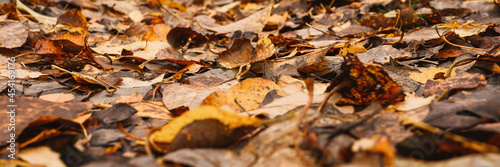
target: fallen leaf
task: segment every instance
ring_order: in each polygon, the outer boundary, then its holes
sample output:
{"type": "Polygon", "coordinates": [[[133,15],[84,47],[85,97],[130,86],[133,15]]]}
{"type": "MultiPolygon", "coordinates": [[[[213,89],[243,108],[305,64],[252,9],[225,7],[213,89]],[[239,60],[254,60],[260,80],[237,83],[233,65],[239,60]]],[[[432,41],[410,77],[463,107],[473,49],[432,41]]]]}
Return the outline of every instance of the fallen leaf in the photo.
{"type": "Polygon", "coordinates": [[[275,48],[270,39],[266,37],[262,36],[259,39],[255,48],[251,45],[250,40],[246,38],[241,38],[235,39],[232,46],[227,50],[223,52],[219,55],[220,64],[224,67],[229,68],[234,68],[264,60],[272,56],[275,52],[275,48]]]}
{"type": "Polygon", "coordinates": [[[473,89],[480,86],[484,86],[488,83],[487,82],[484,75],[475,73],[476,74],[472,74],[465,72],[463,72],[456,75],[457,76],[450,77],[444,80],[445,81],[440,81],[428,80],[423,91],[423,96],[427,96],[435,94],[439,95],[440,94],[446,89],[448,89],[448,91],[458,90],[469,89],[473,89]]]}
{"type": "Polygon", "coordinates": [[[227,104],[230,108],[238,113],[239,112],[250,111],[259,108],[263,101],[266,95],[272,90],[276,90],[278,95],[285,96],[286,94],[278,85],[271,81],[259,78],[249,78],[235,85],[226,91],[218,91],[214,92],[208,96],[203,100],[202,105],[209,105],[217,107],[221,107],[227,104]]]}
{"type": "Polygon", "coordinates": [[[220,34],[232,32],[239,30],[243,32],[248,31],[253,32],[259,34],[263,29],[264,28],[267,21],[270,16],[272,9],[272,5],[269,5],[269,6],[245,18],[233,23],[226,25],[222,26],[212,27],[207,25],[203,25],[203,22],[197,22],[201,25],[200,26],[206,29],[216,32],[220,34]]]}
{"type": "Polygon", "coordinates": [[[38,146],[40,147],[29,148],[21,150],[18,156],[22,159],[29,163],[31,164],[29,165],[41,165],[55,167],[65,167],[66,165],[60,158],[60,154],[52,150],[50,147],[46,146],[38,146]]]}
{"type": "Polygon", "coordinates": [[[166,86],[162,88],[163,99],[162,100],[164,103],[166,108],[170,110],[183,106],[187,107],[191,109],[196,108],[201,104],[203,100],[213,92],[220,90],[226,90],[228,89],[237,83],[237,81],[230,81],[232,82],[227,82],[223,84],[208,87],[204,86],[196,86],[181,84],[183,85],[177,84],[173,84],[166,86]]]}
{"type": "Polygon", "coordinates": [[[66,72],[71,74],[76,81],[80,83],[87,83],[100,85],[104,87],[108,90],[108,92],[116,91],[117,88],[114,85],[121,82],[122,78],[117,77],[113,76],[111,72],[102,71],[99,69],[91,65],[86,65],[82,71],[78,72],[72,72],[53,65],[56,69],[66,72]]]}
{"type": "Polygon", "coordinates": [[[161,102],[137,102],[135,103],[129,104],[137,110],[136,116],[151,118],[156,119],[171,120],[172,118],[170,111],[165,108],[163,103],[161,102]]]}
{"type": "Polygon", "coordinates": [[[10,49],[20,47],[25,43],[28,37],[29,28],[28,26],[28,22],[24,21],[22,22],[7,22],[7,24],[4,24],[0,26],[0,31],[3,35],[0,36],[0,47],[3,48],[8,48],[10,49]]]}
{"type": "Polygon", "coordinates": [[[498,112],[499,104],[496,99],[500,98],[498,89],[489,86],[481,87],[469,92],[460,92],[450,97],[444,101],[435,101],[430,106],[431,110],[424,121],[432,125],[443,128],[461,129],[474,126],[482,121],[482,119],[490,119],[496,122],[500,121],[500,113],[498,112]]]}
{"type": "MultiPolygon", "coordinates": [[[[153,141],[157,144],[161,143],[166,144],[174,142],[176,139],[183,140],[182,142],[189,142],[189,140],[190,136],[196,137],[195,141],[200,142],[206,139],[207,145],[201,143],[201,148],[210,145],[215,145],[220,146],[218,142],[226,143],[228,141],[217,141],[217,134],[244,127],[255,127],[261,125],[261,120],[256,118],[241,116],[235,113],[219,109],[212,106],[201,106],[195,109],[190,110],[177,117],[157,131],[153,132],[151,135],[153,141]],[[197,127],[202,128],[206,126],[215,128],[215,132],[205,134],[207,135],[214,136],[209,138],[202,138],[205,136],[196,136],[196,133],[200,133],[200,131],[190,130],[192,131],[184,131],[185,128],[194,124],[198,124],[197,127]],[[180,134],[182,134],[183,139],[176,137],[180,134]]],[[[168,150],[166,146],[163,150],[168,150]]],[[[187,148],[191,145],[188,143],[187,148]]],[[[200,143],[192,143],[195,144],[200,144],[200,143]]],[[[207,129],[203,131],[210,130],[207,129]]]]}
{"type": "MultiPolygon", "coordinates": [[[[70,103],[72,102],[64,103],[56,103],[29,97],[15,97],[15,104],[23,104],[17,106],[14,112],[9,113],[14,108],[6,106],[12,104],[7,96],[0,96],[0,102],[2,107],[0,109],[2,116],[0,117],[1,121],[6,123],[1,125],[2,129],[2,134],[10,134],[8,121],[10,123],[11,118],[15,116],[15,129],[14,133],[17,139],[25,128],[31,123],[35,120],[42,116],[49,116],[53,117],[62,118],[72,119],[78,117],[78,113],[79,114],[92,107],[92,103],[70,103]],[[28,114],[19,114],[21,113],[30,113],[28,114]]],[[[9,139],[9,135],[2,135],[0,139],[2,139],[0,146],[4,146],[9,139]]],[[[35,133],[30,135],[36,135],[35,133]]]]}
{"type": "Polygon", "coordinates": [[[123,121],[128,119],[133,115],[138,112],[137,110],[128,104],[124,103],[117,103],[111,107],[98,112],[94,112],[92,115],[93,118],[103,122],[103,123],[108,124],[123,121]]]}
{"type": "MultiPolygon", "coordinates": [[[[431,67],[429,68],[421,68],[417,69],[420,71],[410,71],[410,75],[409,78],[421,83],[425,83],[429,80],[432,80],[438,72],[439,73],[444,73],[449,69],[445,68],[435,67],[431,67]]],[[[454,76],[456,75],[454,71],[454,69],[450,75],[450,76],[454,76]]]]}
{"type": "Polygon", "coordinates": [[[88,26],[87,20],[80,10],[73,9],[59,16],[57,20],[57,24],[68,24],[72,26],[73,27],[80,27],[84,29],[85,30],[87,30],[88,26]]]}
{"type": "Polygon", "coordinates": [[[49,94],[40,96],[39,99],[54,102],[58,102],[60,103],[70,101],[74,99],[76,97],[73,94],[59,93],[55,94],[49,94]]]}
{"type": "Polygon", "coordinates": [[[433,96],[429,97],[420,97],[416,96],[413,94],[407,94],[405,100],[401,102],[394,105],[395,109],[399,111],[408,111],[412,110],[425,106],[429,105],[434,99],[434,97],[433,96]]]}
{"type": "Polygon", "coordinates": [[[128,88],[141,87],[150,86],[157,83],[161,82],[164,78],[165,74],[160,74],[162,75],[159,75],[155,78],[151,80],[147,81],[143,81],[133,78],[127,77],[123,77],[122,80],[121,84],[117,85],[120,88],[128,88]]]}
{"type": "Polygon", "coordinates": [[[408,59],[413,57],[411,53],[404,51],[396,49],[389,45],[382,45],[377,47],[369,49],[367,52],[361,53],[356,54],[356,55],[361,62],[366,65],[373,63],[385,64],[389,63],[391,59],[408,59]]]}
{"type": "MultiPolygon", "coordinates": [[[[347,74],[344,74],[346,78],[352,80],[352,83],[347,85],[346,88],[342,89],[338,92],[342,94],[342,97],[337,104],[369,105],[374,102],[379,102],[383,104],[388,103],[394,104],[398,102],[403,100],[405,95],[400,93],[402,92],[402,87],[395,83],[382,68],[376,65],[370,65],[366,66],[361,63],[354,55],[350,55],[346,61],[346,66],[342,69],[347,74]]],[[[332,89],[332,88],[338,84],[332,83],[328,90],[332,89]]]]}
{"type": "Polygon", "coordinates": [[[166,37],[166,38],[168,42],[173,48],[178,49],[185,46],[187,44],[198,46],[207,42],[207,40],[204,35],[200,33],[189,28],[175,27],[169,31],[166,37]]]}

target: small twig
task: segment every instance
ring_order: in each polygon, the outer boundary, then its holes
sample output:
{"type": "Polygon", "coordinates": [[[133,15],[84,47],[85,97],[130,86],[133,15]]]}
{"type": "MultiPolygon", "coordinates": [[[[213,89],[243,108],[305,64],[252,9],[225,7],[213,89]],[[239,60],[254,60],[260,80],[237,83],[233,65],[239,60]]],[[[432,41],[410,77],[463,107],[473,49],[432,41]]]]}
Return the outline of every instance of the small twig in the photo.
{"type": "Polygon", "coordinates": [[[304,23],[311,28],[312,28],[325,34],[330,35],[331,35],[331,34],[325,31],[319,29],[315,27],[314,27],[308,23],[304,23]]]}
{"type": "Polygon", "coordinates": [[[402,41],[403,38],[405,33],[403,32],[405,31],[401,31],[401,35],[400,38],[396,41],[392,42],[387,39],[390,43],[392,45],[393,45],[402,41]]]}
{"type": "Polygon", "coordinates": [[[125,130],[120,121],[119,123],[118,121],[117,125],[118,129],[128,137],[132,138],[132,139],[141,141],[145,141],[146,140],[135,136],[134,136],[125,130]]]}
{"type": "Polygon", "coordinates": [[[489,152],[499,152],[500,150],[497,146],[492,145],[474,140],[458,135],[448,132],[446,132],[438,128],[421,121],[414,120],[414,119],[404,115],[400,117],[402,121],[410,124],[414,126],[432,133],[442,135],[449,139],[459,143],[465,148],[469,148],[482,153],[489,152]]]}
{"type": "Polygon", "coordinates": [[[329,5],[329,7],[328,5],[329,9],[331,9],[335,1],[336,0],[332,0],[329,5]]]}
{"type": "Polygon", "coordinates": [[[443,99],[445,96],[446,98],[446,96],[449,92],[449,88],[445,88],[441,94],[441,95],[436,98],[435,101],[439,101],[443,99]]]}
{"type": "Polygon", "coordinates": [[[246,65],[240,66],[239,70],[235,77],[239,82],[240,78],[240,77],[247,73],[250,69],[251,65],[252,64],[248,64],[246,65]],[[243,67],[246,67],[245,71],[242,71],[243,67]]]}
{"type": "Polygon", "coordinates": [[[333,88],[325,98],[320,105],[317,110],[319,114],[320,112],[321,114],[321,112],[326,104],[328,100],[334,93],[338,92],[338,91],[346,86],[352,82],[349,80],[345,80],[343,81],[338,85],[333,88]]]}
{"type": "MultiPolygon", "coordinates": [[[[447,70],[443,76],[445,78],[446,78],[450,77],[451,73],[452,72],[454,67],[455,67],[460,63],[464,61],[468,61],[470,60],[471,63],[473,61],[477,59],[473,57],[468,57],[470,58],[464,58],[456,61],[451,65],[450,66],[447,70]]],[[[468,63],[470,62],[466,62],[468,63]]]]}
{"type": "Polygon", "coordinates": [[[108,93],[112,93],[116,92],[118,88],[115,86],[110,84],[103,80],[98,77],[96,77],[94,78],[101,82],[105,84],[106,86],[105,85],[106,90],[108,93]],[[110,87],[114,88],[111,90],[108,88],[110,87]]]}
{"type": "Polygon", "coordinates": [[[152,99],[152,101],[154,101],[156,93],[157,90],[158,92],[158,90],[161,85],[156,86],[153,90],[152,99]]]}
{"type": "Polygon", "coordinates": [[[483,52],[487,52],[488,50],[480,48],[476,48],[467,46],[460,45],[452,43],[446,39],[445,35],[443,35],[447,33],[447,31],[443,32],[443,34],[441,35],[438,30],[437,26],[435,26],[435,29],[437,33],[444,42],[452,46],[459,47],[459,48],[468,49],[477,50],[483,52]]]}

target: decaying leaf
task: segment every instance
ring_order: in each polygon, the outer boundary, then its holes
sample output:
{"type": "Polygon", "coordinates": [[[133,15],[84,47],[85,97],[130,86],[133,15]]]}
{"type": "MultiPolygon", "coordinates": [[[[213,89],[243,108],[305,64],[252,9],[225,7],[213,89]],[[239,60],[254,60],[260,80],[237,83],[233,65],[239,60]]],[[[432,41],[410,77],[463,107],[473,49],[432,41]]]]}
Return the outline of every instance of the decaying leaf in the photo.
{"type": "Polygon", "coordinates": [[[72,27],[79,27],[85,29],[83,30],[87,30],[88,26],[87,20],[80,10],[73,9],[65,13],[58,17],[57,22],[57,24],[68,24],[72,27]]]}
{"type": "Polygon", "coordinates": [[[440,81],[428,80],[423,91],[423,96],[428,96],[434,94],[440,95],[446,88],[449,91],[455,90],[468,89],[473,89],[479,86],[483,86],[487,84],[487,81],[485,80],[485,76],[481,74],[471,74],[466,72],[462,72],[453,77],[448,78],[443,81],[440,81]]]}
{"type": "MultiPolygon", "coordinates": [[[[382,68],[376,65],[363,65],[356,57],[352,55],[348,55],[345,67],[342,70],[347,74],[344,74],[345,79],[349,79],[353,82],[347,86],[347,87],[339,91],[342,95],[342,97],[338,103],[339,104],[368,105],[374,102],[379,102],[383,104],[388,103],[393,104],[403,100],[405,96],[402,92],[402,87],[395,83],[382,68]]],[[[332,89],[337,84],[332,83],[328,89],[332,89]]]]}
{"type": "Polygon", "coordinates": [[[111,73],[102,71],[95,67],[87,64],[81,72],[72,72],[61,68],[57,66],[52,66],[55,68],[62,71],[70,73],[76,81],[80,83],[84,83],[97,84],[105,87],[108,92],[115,92],[117,88],[114,85],[121,82],[123,78],[116,77],[110,74],[113,74],[111,73]]]}
{"type": "MultiPolygon", "coordinates": [[[[177,144],[183,144],[187,146],[185,147],[196,146],[207,147],[212,145],[221,147],[221,145],[215,143],[220,142],[227,143],[227,141],[217,141],[217,134],[226,132],[219,132],[224,131],[234,130],[239,128],[259,126],[262,122],[260,119],[243,116],[241,116],[235,113],[219,109],[212,106],[201,106],[195,109],[190,110],[177,117],[157,131],[151,134],[152,141],[156,144],[167,144],[171,143],[172,147],[179,148],[171,142],[182,142],[177,144]],[[203,128],[204,126],[213,127],[214,132],[205,134],[203,135],[215,136],[213,137],[208,137],[201,135],[197,137],[197,133],[201,133],[195,128],[203,128]],[[197,142],[206,142],[207,144],[196,143],[190,144],[185,144],[183,142],[190,142],[190,139],[197,142]],[[179,134],[183,138],[178,138],[179,134]],[[195,124],[198,126],[191,126],[195,124]],[[207,140],[209,141],[204,141],[203,139],[207,140]],[[187,130],[192,128],[192,130],[187,130]]],[[[164,150],[169,150],[169,146],[163,147],[159,146],[164,150]]],[[[211,129],[203,129],[203,131],[213,130],[211,129]]],[[[231,133],[226,135],[231,136],[231,133]]]]}
{"type": "Polygon", "coordinates": [[[231,47],[227,50],[223,52],[219,55],[220,64],[227,68],[234,68],[264,60],[272,56],[275,52],[275,48],[270,39],[266,37],[261,36],[257,42],[255,49],[251,44],[249,39],[245,38],[241,38],[235,39],[231,47]]]}

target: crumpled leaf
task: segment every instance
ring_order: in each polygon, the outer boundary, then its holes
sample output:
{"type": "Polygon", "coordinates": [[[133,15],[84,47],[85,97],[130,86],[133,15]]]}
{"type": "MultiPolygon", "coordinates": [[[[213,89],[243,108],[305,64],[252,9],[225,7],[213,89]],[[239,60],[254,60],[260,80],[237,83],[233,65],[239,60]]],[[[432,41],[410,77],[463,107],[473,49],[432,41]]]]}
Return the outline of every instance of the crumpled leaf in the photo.
{"type": "Polygon", "coordinates": [[[169,31],[166,37],[166,38],[168,42],[173,48],[178,49],[185,46],[188,43],[197,46],[207,42],[207,40],[204,35],[198,32],[191,29],[192,28],[175,27],[169,31]]]}
{"type": "Polygon", "coordinates": [[[428,80],[423,91],[423,96],[428,96],[434,94],[441,94],[446,88],[450,91],[454,90],[467,89],[473,89],[479,86],[483,86],[487,84],[487,82],[484,75],[475,73],[471,74],[466,72],[462,72],[456,76],[447,78],[443,81],[440,81],[428,80]]]}
{"type": "MultiPolygon", "coordinates": [[[[245,116],[241,116],[235,113],[227,111],[211,106],[201,106],[195,109],[190,110],[175,118],[170,122],[164,126],[158,131],[153,132],[151,136],[155,144],[167,144],[171,143],[170,147],[174,147],[177,149],[181,149],[176,144],[182,144],[186,147],[198,147],[221,146],[227,143],[228,141],[216,141],[220,134],[225,137],[230,137],[231,133],[226,133],[231,130],[236,130],[233,132],[238,133],[236,129],[247,127],[255,127],[261,125],[262,121],[259,119],[245,116]],[[207,142],[205,143],[189,143],[191,139],[195,142],[207,142]],[[205,126],[212,127],[212,131],[209,127],[207,130],[205,126]],[[198,131],[197,128],[201,128],[203,131],[198,131]],[[205,134],[204,131],[208,131],[210,132],[205,134]],[[202,132],[204,134],[197,135],[202,132]],[[180,142],[178,143],[172,143],[174,142],[180,142]]],[[[170,150],[169,146],[159,146],[164,150],[170,150]]]]}
{"type": "Polygon", "coordinates": [[[239,38],[234,40],[232,46],[227,50],[223,52],[219,55],[220,64],[224,67],[229,68],[234,68],[253,63],[264,60],[272,56],[275,52],[275,48],[270,39],[264,36],[260,36],[255,48],[251,45],[250,40],[246,38],[239,38]]]}
{"type": "Polygon", "coordinates": [[[271,60],[261,63],[255,63],[260,64],[266,63],[274,70],[282,69],[287,66],[291,66],[301,72],[308,73],[313,73],[320,76],[333,71],[335,64],[328,61],[325,57],[326,54],[331,47],[326,47],[322,48],[316,49],[312,52],[304,55],[294,57],[289,59],[281,60],[271,60]]]}
{"type": "Polygon", "coordinates": [[[61,68],[57,66],[53,65],[53,67],[57,69],[71,74],[76,81],[80,83],[87,83],[100,85],[105,87],[108,91],[109,92],[118,90],[117,89],[114,85],[121,82],[124,79],[111,75],[112,73],[99,70],[99,69],[91,65],[86,65],[82,71],[78,72],[72,72],[61,68]],[[109,88],[113,88],[112,90],[109,88]]]}
{"type": "Polygon", "coordinates": [[[80,10],[73,9],[65,13],[58,17],[57,22],[57,24],[68,24],[76,28],[76,27],[80,27],[84,29],[85,30],[87,30],[88,26],[87,21],[85,17],[80,10]]]}
{"type": "Polygon", "coordinates": [[[227,25],[215,27],[207,26],[209,25],[204,25],[203,22],[198,22],[200,26],[206,29],[216,32],[220,34],[231,32],[233,32],[239,30],[243,32],[248,31],[253,32],[259,34],[257,33],[263,32],[262,31],[265,26],[267,21],[270,16],[272,9],[272,5],[269,5],[269,6],[245,18],[233,23],[227,25]]]}
{"type": "MultiPolygon", "coordinates": [[[[369,105],[373,102],[379,102],[383,104],[390,102],[392,104],[396,103],[403,100],[405,96],[404,94],[398,94],[402,92],[402,87],[395,83],[382,68],[376,65],[370,65],[366,66],[361,63],[354,55],[349,54],[346,61],[346,65],[343,69],[345,74],[341,74],[345,79],[349,79],[353,82],[338,92],[342,94],[342,97],[337,104],[369,105]]],[[[332,83],[328,90],[332,90],[334,86],[341,83],[332,83]]]]}

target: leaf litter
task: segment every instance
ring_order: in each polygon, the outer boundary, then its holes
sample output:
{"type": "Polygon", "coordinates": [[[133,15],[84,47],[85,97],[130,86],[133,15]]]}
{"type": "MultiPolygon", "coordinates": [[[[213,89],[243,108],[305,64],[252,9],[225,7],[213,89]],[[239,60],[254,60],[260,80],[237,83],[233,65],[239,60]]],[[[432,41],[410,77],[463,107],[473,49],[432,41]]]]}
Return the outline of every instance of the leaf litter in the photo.
{"type": "Polygon", "coordinates": [[[5,65],[0,68],[2,128],[0,165],[9,166],[99,166],[103,164],[131,166],[371,166],[378,164],[385,166],[466,166],[472,163],[476,166],[499,166],[499,162],[490,160],[499,156],[500,142],[498,100],[500,73],[498,12],[500,5],[495,1],[343,1],[317,1],[295,0],[267,1],[169,1],[18,1],[0,3],[0,30],[6,35],[0,36],[0,62],[5,65]],[[8,122],[12,122],[9,104],[17,105],[15,116],[15,132],[11,134],[8,122]],[[16,151],[9,151],[11,140],[15,140],[16,151]],[[10,155],[20,159],[11,160],[10,155]]]}

